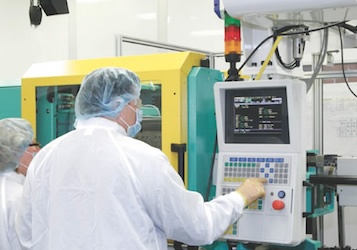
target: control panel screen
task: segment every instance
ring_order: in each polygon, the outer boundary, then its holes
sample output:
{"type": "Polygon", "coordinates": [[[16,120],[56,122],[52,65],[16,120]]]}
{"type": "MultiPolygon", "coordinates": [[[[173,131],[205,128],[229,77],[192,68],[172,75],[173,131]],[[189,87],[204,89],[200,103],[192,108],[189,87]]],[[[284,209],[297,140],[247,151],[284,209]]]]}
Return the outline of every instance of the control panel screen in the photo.
{"type": "Polygon", "coordinates": [[[265,144],[290,144],[287,100],[286,87],[271,87],[268,88],[226,89],[225,104],[226,110],[225,119],[225,142],[228,143],[265,144]]]}

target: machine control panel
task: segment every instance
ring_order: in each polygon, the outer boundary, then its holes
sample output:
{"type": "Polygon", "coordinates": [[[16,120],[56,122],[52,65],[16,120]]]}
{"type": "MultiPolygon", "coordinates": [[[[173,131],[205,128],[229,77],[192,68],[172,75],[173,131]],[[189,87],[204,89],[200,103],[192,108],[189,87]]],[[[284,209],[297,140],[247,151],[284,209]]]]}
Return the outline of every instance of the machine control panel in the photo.
{"type": "Polygon", "coordinates": [[[267,242],[286,242],[287,245],[291,243],[295,240],[289,238],[290,232],[293,228],[294,218],[293,213],[296,213],[295,209],[302,204],[296,204],[297,200],[294,196],[297,192],[295,183],[296,179],[295,165],[297,164],[296,157],[292,154],[265,154],[245,153],[241,154],[233,153],[223,153],[219,155],[219,170],[217,182],[217,194],[222,195],[232,192],[247,178],[266,178],[267,181],[265,185],[266,195],[264,198],[260,198],[245,208],[244,213],[241,219],[229,227],[224,236],[224,238],[236,240],[243,240],[267,242]],[[274,233],[272,233],[271,226],[275,225],[274,233]]]}
{"type": "Polygon", "coordinates": [[[303,139],[304,123],[304,113],[306,90],[306,85],[303,81],[288,79],[281,80],[224,82],[214,84],[218,149],[216,196],[226,194],[235,190],[248,178],[263,178],[267,180],[265,187],[266,195],[244,209],[243,214],[238,221],[229,227],[223,237],[232,240],[276,245],[295,246],[301,243],[305,238],[305,220],[303,216],[305,209],[305,190],[302,183],[305,178],[306,162],[306,147],[303,139]]]}

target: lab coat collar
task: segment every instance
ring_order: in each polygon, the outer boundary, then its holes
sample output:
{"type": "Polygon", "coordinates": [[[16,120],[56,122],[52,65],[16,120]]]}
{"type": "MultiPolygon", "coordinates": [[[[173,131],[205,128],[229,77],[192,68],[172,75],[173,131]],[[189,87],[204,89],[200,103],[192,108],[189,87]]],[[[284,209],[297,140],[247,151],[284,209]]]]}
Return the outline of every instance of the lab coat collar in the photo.
{"type": "Polygon", "coordinates": [[[101,127],[103,128],[117,130],[120,134],[127,135],[127,134],[124,128],[114,121],[101,117],[94,117],[84,120],[77,120],[76,125],[76,129],[85,129],[91,127],[91,128],[96,127],[101,127]]]}

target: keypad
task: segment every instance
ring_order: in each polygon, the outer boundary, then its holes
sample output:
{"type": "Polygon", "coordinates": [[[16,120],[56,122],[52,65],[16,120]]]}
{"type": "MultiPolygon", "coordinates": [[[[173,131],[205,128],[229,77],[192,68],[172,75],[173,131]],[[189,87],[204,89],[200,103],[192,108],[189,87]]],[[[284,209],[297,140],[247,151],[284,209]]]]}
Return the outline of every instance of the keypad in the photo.
{"type": "MultiPolygon", "coordinates": [[[[224,160],[224,166],[223,181],[221,187],[221,194],[223,195],[231,192],[235,190],[239,185],[241,183],[248,178],[266,178],[268,185],[280,185],[284,186],[289,185],[290,158],[278,157],[238,157],[226,156],[224,160]]],[[[263,210],[264,206],[264,199],[259,199],[247,207],[247,209],[259,211],[263,210]]]]}
{"type": "Polygon", "coordinates": [[[242,182],[248,178],[256,178],[261,177],[267,179],[268,183],[272,184],[283,185],[289,185],[289,164],[287,160],[283,158],[265,157],[228,157],[224,163],[224,172],[223,181],[227,183],[234,182],[242,182]]]}

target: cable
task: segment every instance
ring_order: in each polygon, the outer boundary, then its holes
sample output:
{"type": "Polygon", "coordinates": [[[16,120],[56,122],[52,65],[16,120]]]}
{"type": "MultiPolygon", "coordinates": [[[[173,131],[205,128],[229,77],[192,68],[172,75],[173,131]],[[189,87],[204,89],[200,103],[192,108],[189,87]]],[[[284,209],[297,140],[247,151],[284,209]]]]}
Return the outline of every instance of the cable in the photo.
{"type": "Polygon", "coordinates": [[[329,28],[336,26],[338,26],[345,23],[349,21],[350,20],[345,20],[347,21],[335,22],[331,24],[327,25],[326,25],[322,27],[309,30],[302,31],[296,32],[282,33],[278,35],[285,36],[301,34],[307,34],[309,33],[318,31],[329,28]]]}
{"type": "MultiPolygon", "coordinates": [[[[279,64],[286,69],[291,70],[295,68],[300,66],[301,57],[298,56],[303,53],[305,46],[305,42],[302,38],[300,41],[300,39],[296,37],[294,38],[293,39],[293,48],[300,54],[295,54],[294,50],[293,55],[294,60],[290,63],[286,63],[283,61],[278,48],[275,50],[275,54],[279,64]],[[299,46],[296,49],[295,46],[299,46]]],[[[296,29],[299,30],[303,29],[305,31],[309,28],[305,25],[299,24],[301,25],[293,25],[285,26],[281,28],[277,29],[273,29],[273,31],[275,35],[286,32],[292,29],[296,29]]],[[[293,36],[297,36],[299,35],[295,35],[293,36]]],[[[276,37],[274,37],[275,41],[276,37]]]]}
{"type": "Polygon", "coordinates": [[[340,36],[341,52],[341,63],[343,76],[346,84],[350,92],[356,97],[357,97],[357,96],[354,92],[350,87],[347,80],[344,67],[344,61],[343,48],[343,44],[341,30],[340,26],[338,26],[339,36],[340,36]]]}
{"type": "Polygon", "coordinates": [[[250,54],[246,59],[241,65],[238,70],[239,73],[242,69],[251,58],[256,52],[265,42],[274,37],[274,35],[271,35],[269,36],[262,41],[250,54]]]}
{"type": "Polygon", "coordinates": [[[296,68],[297,66],[297,62],[295,60],[290,63],[286,64],[288,63],[284,63],[281,57],[278,49],[276,49],[275,52],[276,57],[279,63],[285,68],[290,70],[296,68]]]}
{"type": "Polygon", "coordinates": [[[321,69],[327,53],[328,43],[328,29],[324,29],[324,34],[322,43],[321,48],[319,54],[320,56],[318,61],[315,66],[314,71],[311,77],[306,83],[306,87],[307,92],[309,91],[313,84],[317,76],[321,69]]]}
{"type": "Polygon", "coordinates": [[[303,34],[307,34],[312,32],[319,31],[325,29],[343,24],[344,24],[349,21],[347,19],[346,21],[336,22],[319,28],[308,30],[301,31],[297,32],[285,32],[288,30],[293,29],[297,27],[302,27],[302,25],[292,25],[283,27],[277,30],[276,29],[274,34],[267,37],[253,50],[241,65],[238,70],[239,73],[242,69],[248,62],[261,46],[270,39],[279,36],[285,36],[303,34]]]}
{"type": "Polygon", "coordinates": [[[271,58],[274,52],[275,51],[276,51],[278,45],[282,38],[282,36],[278,36],[275,40],[275,41],[272,48],[269,53],[263,64],[258,73],[255,79],[256,80],[260,80],[263,73],[271,58]]]}
{"type": "MultiPolygon", "coordinates": [[[[275,30],[274,34],[267,37],[255,48],[241,65],[238,70],[239,73],[242,69],[251,58],[262,45],[270,39],[274,37],[288,35],[283,33],[289,30],[297,27],[301,27],[303,25],[289,25],[291,26],[286,26],[279,29],[275,30]]],[[[307,33],[310,31],[306,31],[302,32],[294,32],[297,34],[302,34],[307,33]]],[[[287,33],[290,34],[295,34],[293,33],[287,33]]]]}

